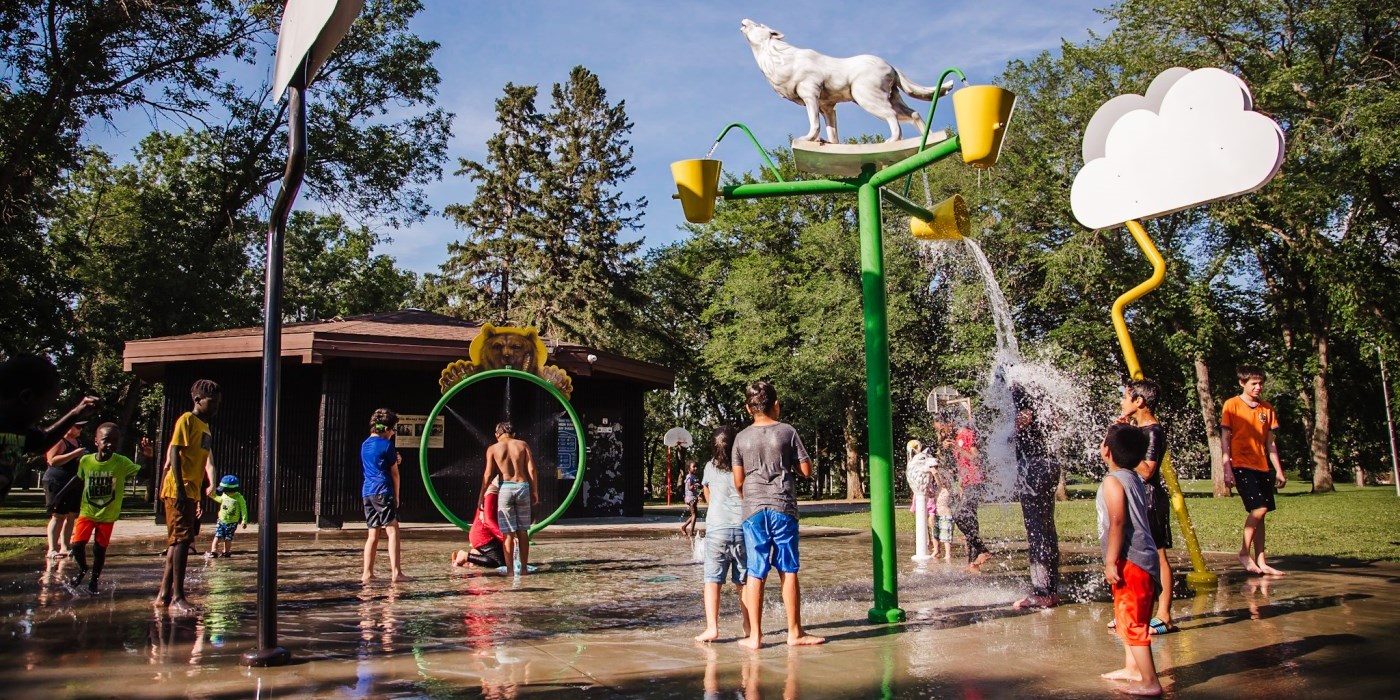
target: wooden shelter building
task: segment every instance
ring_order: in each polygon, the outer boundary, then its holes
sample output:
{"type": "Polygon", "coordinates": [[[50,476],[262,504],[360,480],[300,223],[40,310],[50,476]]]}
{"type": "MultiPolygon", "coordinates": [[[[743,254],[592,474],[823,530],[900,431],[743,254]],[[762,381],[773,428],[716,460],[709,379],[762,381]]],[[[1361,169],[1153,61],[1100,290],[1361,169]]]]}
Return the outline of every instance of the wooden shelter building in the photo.
{"type": "MultiPolygon", "coordinates": [[[[278,497],[281,521],[313,521],[324,527],[340,527],[346,522],[362,521],[360,445],[368,435],[368,417],[381,406],[423,421],[441,397],[437,379],[448,362],[466,357],[481,325],[421,310],[404,310],[345,318],[284,325],[278,497]]],[[[419,459],[419,432],[435,432],[428,459],[433,486],[455,514],[470,521],[480,489],[485,450],[497,421],[508,419],[521,428],[536,457],[541,499],[534,514],[538,520],[553,511],[571,486],[577,446],[567,415],[548,392],[520,380],[493,379],[472,385],[453,398],[435,427],[404,421],[398,440],[401,456],[401,519],[410,522],[445,522],[425,491],[419,459]]],[[[125,345],[124,369],[164,386],[157,450],[162,455],[175,419],[191,406],[188,388],[198,378],[212,379],[223,387],[222,410],[212,422],[214,464],[219,476],[237,474],[251,510],[258,505],[262,329],[255,327],[131,341],[125,345]]],[[[573,377],[572,403],[585,426],[587,459],[583,487],[565,517],[641,516],[643,501],[643,396],[647,390],[672,388],[675,374],[668,368],[585,347],[545,339],[549,363],[561,367],[573,377]]],[[[215,510],[206,503],[206,521],[215,510]]]]}

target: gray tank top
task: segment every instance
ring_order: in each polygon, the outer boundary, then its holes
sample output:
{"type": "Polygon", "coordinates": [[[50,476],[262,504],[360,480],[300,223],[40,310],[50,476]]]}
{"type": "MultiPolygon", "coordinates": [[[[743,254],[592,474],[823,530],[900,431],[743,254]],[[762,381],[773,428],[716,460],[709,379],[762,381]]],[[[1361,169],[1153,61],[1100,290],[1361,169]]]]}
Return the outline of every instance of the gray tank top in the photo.
{"type": "MultiPolygon", "coordinates": [[[[1120,553],[1120,558],[1131,562],[1145,571],[1156,581],[1160,574],[1158,553],[1148,522],[1146,489],[1141,478],[1132,469],[1111,469],[1107,478],[1116,478],[1122,484],[1126,497],[1128,519],[1125,523],[1124,540],[1125,551],[1120,553]]],[[[1102,554],[1107,558],[1109,519],[1101,484],[1096,500],[1100,541],[1102,554]]]]}

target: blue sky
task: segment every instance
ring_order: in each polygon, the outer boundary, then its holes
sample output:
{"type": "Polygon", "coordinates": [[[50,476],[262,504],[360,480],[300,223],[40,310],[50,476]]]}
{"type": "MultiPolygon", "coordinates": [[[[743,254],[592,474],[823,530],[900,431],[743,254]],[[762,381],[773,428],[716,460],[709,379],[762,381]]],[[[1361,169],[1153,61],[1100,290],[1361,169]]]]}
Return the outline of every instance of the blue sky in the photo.
{"type": "MultiPolygon", "coordinates": [[[[445,178],[426,190],[438,214],[400,230],[385,231],[394,239],[381,250],[417,272],[435,271],[461,230],[439,214],[445,205],[471,200],[473,187],[466,179],[451,176],[459,157],[483,159],[485,141],[495,132],[494,103],[505,83],[538,84],[546,94],[551,83],[563,81],[573,65],[583,65],[598,74],[612,102],[623,100],[635,125],[631,138],[637,172],[624,186],[625,196],[649,199],[642,229],[630,236],[644,238],[647,247],[669,244],[684,235],[679,204],[671,199],[670,161],[703,156],[715,135],[730,121],[744,121],[767,148],[788,144],[791,135],[807,131],[804,109],[777,96],[762,77],[738,25],[747,17],[783,32],[788,43],[839,57],[874,52],[918,82],[930,86],[945,67],[959,66],[973,83],[991,81],[1012,60],[1059,48],[1062,40],[1078,42],[1108,29],[1094,9],[1108,0],[988,0],[956,3],[908,0],[772,2],[650,2],[531,0],[492,3],[464,0],[429,0],[411,26],[419,35],[442,44],[434,60],[442,77],[438,104],[456,114],[445,178]]],[[[129,129],[97,129],[88,137],[113,152],[124,152],[150,128],[147,116],[136,116],[129,129]]],[[[737,134],[725,140],[715,155],[731,173],[754,169],[760,164],[756,152],[737,134]]],[[[847,103],[837,108],[842,137],[884,132],[883,124],[847,103]]],[[[908,100],[915,109],[924,112],[928,103],[908,100]]],[[[302,199],[300,209],[315,205],[302,199]]]]}

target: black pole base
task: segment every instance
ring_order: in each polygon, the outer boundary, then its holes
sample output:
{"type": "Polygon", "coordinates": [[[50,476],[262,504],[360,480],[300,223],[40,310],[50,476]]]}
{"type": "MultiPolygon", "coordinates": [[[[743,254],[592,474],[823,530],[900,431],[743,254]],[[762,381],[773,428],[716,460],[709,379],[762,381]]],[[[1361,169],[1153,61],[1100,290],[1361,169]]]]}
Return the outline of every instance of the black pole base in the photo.
{"type": "Polygon", "coordinates": [[[243,654],[242,661],[244,665],[254,667],[271,667],[287,665],[291,659],[290,653],[286,648],[278,646],[267,649],[255,649],[243,654]]]}

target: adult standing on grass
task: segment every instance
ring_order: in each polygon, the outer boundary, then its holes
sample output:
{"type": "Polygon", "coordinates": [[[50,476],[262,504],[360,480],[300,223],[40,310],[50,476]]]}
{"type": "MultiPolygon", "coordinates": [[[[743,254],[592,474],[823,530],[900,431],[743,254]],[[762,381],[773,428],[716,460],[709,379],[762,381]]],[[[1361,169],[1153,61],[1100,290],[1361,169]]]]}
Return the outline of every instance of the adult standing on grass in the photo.
{"type": "Polygon", "coordinates": [[[87,451],[78,440],[85,421],[78,421],[71,426],[60,440],[48,449],[45,456],[47,465],[43,478],[46,512],[49,516],[47,527],[48,559],[66,558],[70,553],[70,542],[74,525],[82,500],[82,488],[67,488],[78,476],[78,463],[87,451]]]}
{"type": "Polygon", "coordinates": [[[375,578],[374,567],[380,535],[386,536],[392,576],[394,582],[413,580],[402,571],[400,555],[400,533],[398,515],[400,488],[400,471],[401,456],[394,445],[398,415],[387,407],[374,410],[370,420],[370,434],[362,444],[361,452],[363,475],[362,497],[366,521],[367,537],[363,552],[362,582],[367,583],[375,578]]]}
{"type": "Polygon", "coordinates": [[[741,495],[744,516],[743,527],[747,564],[747,579],[743,596],[748,620],[749,636],[738,643],[754,650],[761,648],[761,626],[765,580],[773,567],[778,570],[787,620],[787,643],[792,646],[822,644],[826,639],[806,634],[801,622],[801,596],[798,573],[800,567],[798,514],[795,490],[795,475],[812,476],[812,463],[795,429],[779,421],[780,409],[776,389],[768,381],[755,381],[746,388],[746,407],[754,422],[736,436],[733,451],[733,479],[741,495]]]}
{"type": "Polygon", "coordinates": [[[199,519],[202,515],[202,497],[213,493],[215,472],[211,453],[212,435],[208,423],[218,414],[222,398],[221,387],[211,380],[201,379],[193,383],[191,390],[193,409],[177,418],[172,432],[160,494],[167,524],[166,562],[155,604],[157,608],[167,608],[175,615],[190,615],[198,610],[187,601],[184,587],[187,562],[191,547],[198,533],[199,519]]]}
{"type": "Polygon", "coordinates": [[[1242,366],[1236,371],[1242,394],[1227,400],[1222,408],[1221,437],[1225,483],[1238,491],[1247,513],[1243,528],[1241,549],[1238,554],[1240,562],[1250,574],[1281,575],[1285,573],[1268,565],[1265,556],[1265,516],[1275,509],[1275,490],[1286,486],[1287,480],[1281,465],[1274,437],[1278,424],[1276,413],[1271,405],[1262,399],[1262,391],[1268,375],[1261,369],[1253,366],[1242,366]]]}

